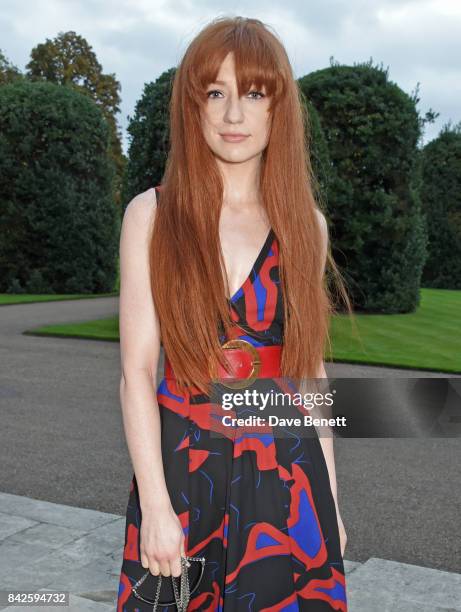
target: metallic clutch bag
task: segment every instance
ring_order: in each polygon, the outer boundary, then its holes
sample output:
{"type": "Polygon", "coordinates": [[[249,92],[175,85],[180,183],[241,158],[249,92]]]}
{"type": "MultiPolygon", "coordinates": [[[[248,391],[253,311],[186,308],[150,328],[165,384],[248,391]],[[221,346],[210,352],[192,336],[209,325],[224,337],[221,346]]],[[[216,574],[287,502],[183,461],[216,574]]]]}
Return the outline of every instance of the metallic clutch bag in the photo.
{"type": "Polygon", "coordinates": [[[171,576],[171,581],[162,581],[162,574],[154,575],[149,570],[136,582],[132,588],[132,592],[135,597],[141,601],[153,606],[153,611],[157,610],[159,606],[169,606],[176,605],[178,612],[186,612],[190,597],[197,588],[203,576],[205,564],[205,557],[193,557],[181,555],[181,574],[177,577],[171,576]],[[177,580],[180,584],[180,590],[178,590],[177,580]]]}

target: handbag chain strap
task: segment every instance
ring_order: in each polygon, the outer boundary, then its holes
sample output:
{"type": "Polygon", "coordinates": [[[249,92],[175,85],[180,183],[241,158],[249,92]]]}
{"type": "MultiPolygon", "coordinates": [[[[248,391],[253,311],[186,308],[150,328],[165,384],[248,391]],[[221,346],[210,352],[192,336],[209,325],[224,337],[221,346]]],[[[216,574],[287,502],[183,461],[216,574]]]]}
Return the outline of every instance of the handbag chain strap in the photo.
{"type": "MultiPolygon", "coordinates": [[[[190,600],[190,590],[189,577],[187,569],[191,565],[189,560],[193,560],[196,558],[181,555],[181,561],[180,592],[178,592],[178,588],[175,580],[173,576],[171,577],[175,599],[178,612],[187,612],[187,607],[190,600]]],[[[157,610],[160,593],[162,577],[162,574],[159,575],[153,609],[153,612],[157,610]]]]}

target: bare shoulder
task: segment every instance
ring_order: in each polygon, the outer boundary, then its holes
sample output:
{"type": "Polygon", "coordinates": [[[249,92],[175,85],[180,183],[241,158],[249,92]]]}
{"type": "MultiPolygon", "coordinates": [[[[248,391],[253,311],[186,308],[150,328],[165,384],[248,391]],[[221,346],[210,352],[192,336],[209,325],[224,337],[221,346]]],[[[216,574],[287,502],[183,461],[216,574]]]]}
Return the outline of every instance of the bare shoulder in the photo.
{"type": "Polygon", "coordinates": [[[322,234],[323,240],[328,239],[328,227],[326,218],[322,211],[318,208],[315,208],[315,212],[316,212],[320,227],[322,234]]]}
{"type": "Polygon", "coordinates": [[[328,248],[328,239],[329,241],[328,232],[328,226],[326,218],[322,211],[318,208],[315,208],[319,223],[321,233],[322,241],[322,248],[321,263],[322,275],[325,270],[328,248]]]}
{"type": "Polygon", "coordinates": [[[152,187],[145,191],[140,193],[133,197],[126,207],[124,215],[124,223],[134,224],[140,227],[146,228],[152,219],[157,207],[157,201],[155,188],[152,187]]]}

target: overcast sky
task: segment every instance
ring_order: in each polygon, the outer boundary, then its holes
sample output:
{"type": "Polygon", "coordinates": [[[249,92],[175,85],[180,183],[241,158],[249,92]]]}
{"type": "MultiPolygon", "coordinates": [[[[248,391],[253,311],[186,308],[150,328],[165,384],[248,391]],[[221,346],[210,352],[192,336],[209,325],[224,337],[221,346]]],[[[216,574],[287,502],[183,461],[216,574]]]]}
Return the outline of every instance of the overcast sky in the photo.
{"type": "Polygon", "coordinates": [[[22,70],[28,62],[31,48],[62,31],[73,30],[87,39],[106,73],[114,73],[121,84],[122,105],[119,120],[124,136],[124,148],[127,150],[126,125],[146,82],[154,81],[164,70],[177,65],[189,42],[207,22],[220,15],[240,15],[258,18],[275,30],[286,46],[296,77],[327,66],[332,55],[339,63],[351,64],[370,60],[389,68],[389,78],[410,94],[420,82],[420,111],[423,115],[430,107],[441,114],[435,123],[426,127],[425,142],[434,138],[449,119],[454,123],[461,121],[461,0],[451,0],[289,0],[272,3],[268,0],[255,0],[243,2],[191,0],[23,0],[0,0],[0,47],[8,58],[22,70]]]}

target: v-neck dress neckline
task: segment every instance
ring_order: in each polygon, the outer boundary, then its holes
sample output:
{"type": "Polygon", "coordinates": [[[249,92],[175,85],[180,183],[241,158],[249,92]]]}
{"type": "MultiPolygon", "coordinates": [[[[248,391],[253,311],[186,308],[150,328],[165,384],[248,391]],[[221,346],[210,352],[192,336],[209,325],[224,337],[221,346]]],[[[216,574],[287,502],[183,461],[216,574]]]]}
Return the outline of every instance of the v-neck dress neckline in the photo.
{"type": "Polygon", "coordinates": [[[271,227],[266,237],[265,241],[258,254],[255,260],[249,273],[246,278],[238,289],[234,292],[232,296],[227,298],[229,303],[233,303],[241,293],[251,281],[252,275],[257,275],[260,267],[273,241],[273,228],[271,227]]]}

